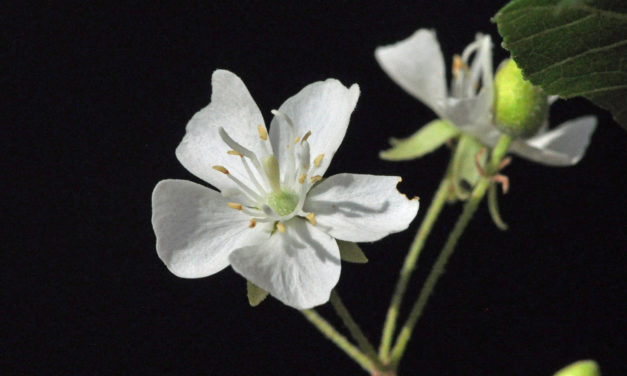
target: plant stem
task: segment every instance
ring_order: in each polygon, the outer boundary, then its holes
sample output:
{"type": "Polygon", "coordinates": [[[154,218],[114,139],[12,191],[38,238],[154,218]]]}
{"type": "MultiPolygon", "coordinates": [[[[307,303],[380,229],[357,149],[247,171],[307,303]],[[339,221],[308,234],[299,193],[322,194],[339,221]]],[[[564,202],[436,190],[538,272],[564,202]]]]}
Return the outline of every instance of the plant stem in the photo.
{"type": "Polygon", "coordinates": [[[352,317],[346,307],[343,303],[338,293],[334,290],[333,290],[330,297],[330,301],[336,312],[338,314],[356,342],[361,350],[379,370],[383,370],[384,366],[378,356],[374,348],[352,317]]]}
{"type": "Polygon", "coordinates": [[[477,209],[488,188],[492,182],[491,176],[497,172],[499,163],[505,155],[512,140],[510,136],[502,135],[492,152],[491,158],[487,167],[487,174],[481,178],[473,190],[470,198],[464,206],[462,213],[458,219],[420,292],[419,296],[412,308],[409,317],[400,332],[391,353],[391,364],[393,368],[397,367],[403,355],[414,328],[423,311],[428,299],[430,296],[449,259],[453,252],[458,241],[477,209]]]}
{"type": "Polygon", "coordinates": [[[352,344],[330,324],[313,309],[308,309],[300,311],[310,323],[311,323],[323,334],[366,371],[369,372],[373,371],[374,366],[370,359],[356,347],[352,344]]]}
{"type": "Polygon", "coordinates": [[[423,248],[427,238],[445,203],[448,195],[448,191],[450,187],[450,181],[448,177],[449,167],[447,171],[434,195],[426,214],[417,232],[406,257],[389,306],[383,330],[381,344],[379,350],[379,356],[384,360],[388,359],[391,344],[396,325],[398,315],[405,291],[411,276],[414,270],[421,251],[423,248]]]}

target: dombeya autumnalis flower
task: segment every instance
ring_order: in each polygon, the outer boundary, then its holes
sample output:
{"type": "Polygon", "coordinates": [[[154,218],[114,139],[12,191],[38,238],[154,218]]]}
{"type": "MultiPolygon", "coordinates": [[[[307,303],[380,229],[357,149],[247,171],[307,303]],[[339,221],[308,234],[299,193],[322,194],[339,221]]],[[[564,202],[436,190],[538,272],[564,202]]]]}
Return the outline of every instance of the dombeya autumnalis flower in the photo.
{"type": "MultiPolygon", "coordinates": [[[[385,72],[403,89],[426,104],[441,118],[453,124],[461,131],[474,137],[488,146],[494,146],[502,131],[494,126],[493,105],[494,91],[492,61],[492,44],[489,35],[478,34],[474,42],[467,47],[460,56],[454,56],[452,81],[447,91],[444,59],[434,31],[424,29],[420,29],[408,38],[392,45],[376,48],[375,57],[385,72]]],[[[543,123],[536,133],[527,138],[517,137],[510,148],[513,153],[539,163],[555,166],[566,166],[576,164],[583,155],[596,125],[596,118],[592,116],[586,116],[565,122],[552,130],[548,130],[548,119],[544,119],[543,123]]],[[[549,105],[555,98],[547,98],[549,105]]]]}
{"type": "Polygon", "coordinates": [[[211,275],[231,265],[236,272],[284,303],[300,310],[325,303],[339,278],[341,267],[337,239],[355,242],[370,242],[406,228],[416,215],[419,205],[417,199],[409,200],[397,191],[398,177],[346,174],[322,178],[343,138],[359,95],[359,86],[347,88],[334,78],[310,84],[280,106],[273,119],[268,133],[260,111],[241,79],[229,71],[219,70],[213,73],[211,103],[192,117],[186,128],[186,134],[176,151],[177,159],[193,174],[217,188],[219,192],[185,180],[164,180],[158,183],[152,195],[152,223],[157,239],[157,253],[172,273],[183,278],[197,278],[211,275]]]}

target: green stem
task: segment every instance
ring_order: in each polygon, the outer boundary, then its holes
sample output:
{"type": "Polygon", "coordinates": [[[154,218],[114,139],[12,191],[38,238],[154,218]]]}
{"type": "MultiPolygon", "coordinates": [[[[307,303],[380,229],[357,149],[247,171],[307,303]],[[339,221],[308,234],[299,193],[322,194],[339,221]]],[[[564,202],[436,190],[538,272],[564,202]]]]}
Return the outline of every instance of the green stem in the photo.
{"type": "Polygon", "coordinates": [[[362,351],[379,370],[383,370],[384,367],[374,348],[357,324],[343,303],[338,293],[334,290],[333,290],[330,297],[330,301],[336,312],[343,322],[362,351]]]}
{"type": "Polygon", "coordinates": [[[407,320],[400,332],[392,350],[391,357],[391,364],[393,368],[397,367],[403,355],[416,323],[420,317],[429,298],[450,257],[453,253],[458,240],[461,236],[477,209],[488,188],[492,182],[490,177],[497,172],[499,163],[505,155],[512,140],[510,136],[502,135],[492,152],[490,161],[487,167],[487,176],[482,177],[475,187],[460,216],[457,221],[421,290],[418,298],[414,304],[407,320]]]}
{"type": "Polygon", "coordinates": [[[313,309],[309,309],[300,311],[310,323],[311,323],[323,334],[366,371],[371,372],[374,367],[370,359],[351,343],[313,309]]]}
{"type": "Polygon", "coordinates": [[[449,192],[450,182],[448,175],[449,168],[436,191],[425,216],[421,224],[411,245],[401,270],[388,310],[383,330],[381,344],[379,350],[379,355],[382,359],[387,360],[389,356],[390,347],[395,329],[398,315],[405,291],[422,249],[428,236],[446,201],[449,192]]]}

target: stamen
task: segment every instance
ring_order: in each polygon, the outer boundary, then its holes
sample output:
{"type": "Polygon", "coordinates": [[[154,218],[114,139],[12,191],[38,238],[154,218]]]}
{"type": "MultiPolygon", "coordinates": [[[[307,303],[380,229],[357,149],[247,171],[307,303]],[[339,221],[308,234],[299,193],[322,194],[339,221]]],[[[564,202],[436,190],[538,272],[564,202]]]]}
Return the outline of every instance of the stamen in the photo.
{"type": "Polygon", "coordinates": [[[307,140],[311,135],[312,134],[311,131],[307,131],[307,132],[302,138],[301,143],[303,143],[307,141],[307,140]]]}
{"type": "Polygon", "coordinates": [[[263,215],[261,214],[265,214],[263,211],[257,208],[253,208],[244,206],[243,205],[242,212],[247,214],[252,217],[258,217],[263,215]]]}
{"type": "Polygon", "coordinates": [[[223,127],[220,127],[219,134],[222,139],[231,149],[239,152],[253,161],[257,161],[256,155],[250,150],[241,145],[232,139],[226,132],[223,127]]]}
{"type": "Polygon", "coordinates": [[[229,150],[228,152],[227,150],[227,154],[231,155],[235,155],[241,157],[243,157],[243,154],[237,151],[233,150],[229,150]]]}
{"type": "Polygon", "coordinates": [[[305,215],[306,219],[313,225],[315,226],[317,224],[315,216],[315,214],[310,212],[305,215]]]}
{"type": "Polygon", "coordinates": [[[321,154],[317,156],[314,160],[314,165],[317,167],[319,167],[324,156],[324,154],[321,154]]]}
{"type": "Polygon", "coordinates": [[[300,141],[300,137],[296,137],[294,143],[295,144],[296,144],[300,141]]]}
{"type": "Polygon", "coordinates": [[[458,78],[457,77],[461,68],[463,64],[459,55],[454,55],[453,60],[452,71],[454,78],[458,78]]]}
{"type": "Polygon", "coordinates": [[[238,185],[241,191],[247,195],[251,202],[258,202],[262,201],[261,195],[260,197],[259,194],[255,192],[247,186],[241,181],[237,178],[231,174],[226,175],[236,184],[238,185]]]}
{"type": "Polygon", "coordinates": [[[306,143],[301,143],[300,154],[299,152],[300,163],[301,167],[305,170],[308,170],[310,166],[310,151],[308,142],[304,142],[306,143]]]}
{"type": "Polygon", "coordinates": [[[229,172],[225,167],[218,165],[214,166],[212,166],[212,168],[220,172],[221,172],[226,175],[229,175],[229,172]]]}
{"type": "Polygon", "coordinates": [[[291,128],[292,132],[294,128],[295,128],[291,118],[288,115],[277,110],[271,110],[271,113],[276,116],[284,118],[288,124],[291,128]]]}
{"type": "Polygon", "coordinates": [[[276,227],[281,233],[285,233],[286,230],[284,224],[280,222],[277,222],[276,225],[276,227]]]}
{"type": "Polygon", "coordinates": [[[306,178],[306,174],[304,172],[303,175],[302,173],[298,179],[298,181],[300,184],[304,184],[304,182],[306,178]]]}
{"type": "Polygon", "coordinates": [[[250,221],[250,223],[249,228],[253,228],[255,227],[257,222],[255,218],[252,218],[250,221]]]}
{"type": "Polygon", "coordinates": [[[311,177],[311,181],[312,183],[322,180],[322,176],[318,175],[311,177]]]}
{"type": "Polygon", "coordinates": [[[267,140],[268,136],[267,131],[263,125],[261,124],[260,123],[257,127],[258,132],[261,139],[265,141],[267,140]]]}
{"type": "MultiPolygon", "coordinates": [[[[241,158],[242,163],[248,175],[250,180],[253,184],[257,190],[259,192],[265,195],[266,191],[266,190],[257,179],[254,174],[249,165],[246,158],[241,158]]],[[[266,178],[263,182],[267,182],[266,178]]],[[[264,177],[263,173],[261,177],[264,177]]]]}
{"type": "Polygon", "coordinates": [[[458,75],[460,70],[462,70],[468,73],[470,68],[469,67],[459,55],[454,55],[453,60],[453,66],[452,68],[455,79],[458,75]]]}
{"type": "Polygon", "coordinates": [[[233,209],[240,210],[241,212],[242,208],[242,205],[237,203],[231,202],[227,202],[227,206],[233,209]]]}

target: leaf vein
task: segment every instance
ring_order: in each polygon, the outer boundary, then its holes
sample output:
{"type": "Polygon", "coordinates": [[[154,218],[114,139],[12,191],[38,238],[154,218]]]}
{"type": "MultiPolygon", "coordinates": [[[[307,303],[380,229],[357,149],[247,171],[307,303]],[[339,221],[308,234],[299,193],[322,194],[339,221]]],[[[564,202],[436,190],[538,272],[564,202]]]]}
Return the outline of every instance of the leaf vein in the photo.
{"type": "Polygon", "coordinates": [[[623,85],[610,86],[601,88],[584,91],[575,93],[575,95],[580,96],[586,96],[592,94],[596,94],[601,92],[618,90],[623,89],[627,89],[627,84],[623,84],[623,85]]]}
{"type": "Polygon", "coordinates": [[[568,57],[568,58],[558,61],[547,66],[535,72],[529,74],[530,77],[543,73],[551,69],[569,62],[584,56],[598,52],[600,52],[617,47],[624,45],[627,45],[627,40],[624,40],[607,45],[587,50],[583,52],[568,57]]]}
{"type": "MultiPolygon", "coordinates": [[[[603,10],[585,5],[572,5],[565,8],[561,10],[581,10],[586,12],[599,14],[609,18],[612,18],[620,20],[627,21],[627,14],[620,13],[616,12],[603,10]]],[[[537,6],[529,6],[522,8],[509,11],[508,14],[511,16],[516,13],[533,11],[536,10],[540,11],[548,9],[554,11],[558,10],[558,7],[555,5],[539,5],[537,6]]]]}
{"type": "Polygon", "coordinates": [[[529,35],[514,41],[509,42],[509,45],[517,44],[526,40],[534,38],[559,29],[572,26],[578,23],[586,20],[595,16],[591,14],[578,19],[561,25],[543,30],[534,34],[529,35]]]}

